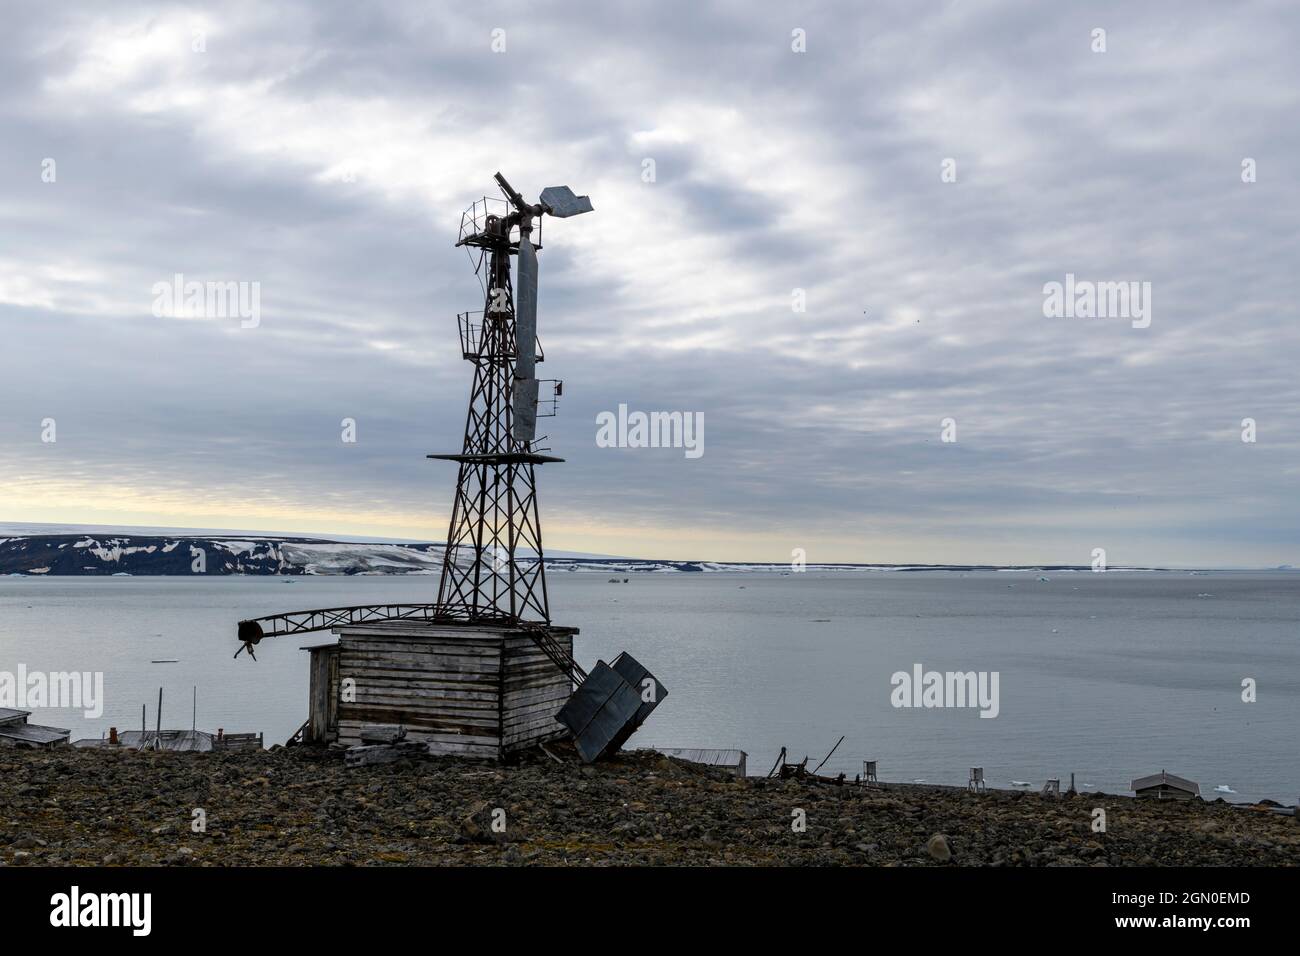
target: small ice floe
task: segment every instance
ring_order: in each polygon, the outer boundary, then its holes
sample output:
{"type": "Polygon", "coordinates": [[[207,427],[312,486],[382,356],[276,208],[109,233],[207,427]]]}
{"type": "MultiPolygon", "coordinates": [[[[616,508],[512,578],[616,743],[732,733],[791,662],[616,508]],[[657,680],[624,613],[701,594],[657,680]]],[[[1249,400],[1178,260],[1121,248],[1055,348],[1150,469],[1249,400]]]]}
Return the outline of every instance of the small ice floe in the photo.
{"type": "Polygon", "coordinates": [[[1032,783],[1025,781],[1013,780],[1011,782],[1013,786],[1021,788],[1027,788],[1032,787],[1032,783]]]}
{"type": "Polygon", "coordinates": [[[1227,785],[1219,785],[1214,788],[1215,792],[1233,794],[1238,792],[1232,789],[1227,785]]]}
{"type": "Polygon", "coordinates": [[[1213,598],[1213,594],[1203,592],[1197,594],[1196,597],[1202,599],[1213,598]]]}
{"type": "Polygon", "coordinates": [[[1059,633],[1059,629],[1053,628],[1052,630],[1051,628],[1051,633],[1055,634],[1059,633]]]}

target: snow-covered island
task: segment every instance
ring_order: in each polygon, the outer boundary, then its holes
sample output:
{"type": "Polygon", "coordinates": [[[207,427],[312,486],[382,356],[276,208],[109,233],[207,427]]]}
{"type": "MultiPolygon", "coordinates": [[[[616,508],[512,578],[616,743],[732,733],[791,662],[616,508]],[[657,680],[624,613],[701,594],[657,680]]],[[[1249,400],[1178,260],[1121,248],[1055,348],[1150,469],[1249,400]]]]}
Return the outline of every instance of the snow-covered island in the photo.
{"type": "MultiPolygon", "coordinates": [[[[0,575],[100,576],[217,575],[347,575],[440,574],[445,549],[441,543],[340,541],[321,538],[282,536],[79,532],[55,534],[24,534],[0,538],[0,575]]],[[[790,563],[739,563],[599,557],[546,557],[547,572],[583,572],[612,574],[742,572],[778,574],[794,572],[790,563]]],[[[1088,567],[1030,566],[1010,568],[959,565],[809,564],[803,570],[853,572],[951,570],[1087,571],[1088,567]]]]}

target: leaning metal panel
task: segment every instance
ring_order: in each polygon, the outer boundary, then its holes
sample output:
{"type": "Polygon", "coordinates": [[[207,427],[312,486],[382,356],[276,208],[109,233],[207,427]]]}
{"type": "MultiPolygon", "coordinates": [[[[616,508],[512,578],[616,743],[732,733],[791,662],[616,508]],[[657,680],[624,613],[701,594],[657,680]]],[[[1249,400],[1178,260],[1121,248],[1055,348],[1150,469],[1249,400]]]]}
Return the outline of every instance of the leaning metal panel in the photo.
{"type": "Polygon", "coordinates": [[[611,664],[612,668],[640,694],[641,705],[631,722],[625,728],[626,732],[617,740],[619,747],[644,722],[668,693],[667,689],[642,665],[628,653],[622,651],[611,664]]]}
{"type": "Polygon", "coordinates": [[[634,720],[641,704],[641,696],[620,674],[601,660],[591,671],[556,716],[556,720],[569,729],[574,738],[575,745],[583,761],[589,763],[618,748],[618,740],[628,724],[634,720]]]}

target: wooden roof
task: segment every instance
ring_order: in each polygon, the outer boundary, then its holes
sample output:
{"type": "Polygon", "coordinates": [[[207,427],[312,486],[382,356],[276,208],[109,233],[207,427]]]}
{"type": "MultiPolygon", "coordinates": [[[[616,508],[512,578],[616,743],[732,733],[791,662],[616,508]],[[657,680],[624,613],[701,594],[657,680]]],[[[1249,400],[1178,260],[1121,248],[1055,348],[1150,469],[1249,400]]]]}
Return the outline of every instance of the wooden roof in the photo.
{"type": "Polygon", "coordinates": [[[1131,782],[1130,788],[1134,792],[1161,786],[1166,786],[1199,795],[1199,785],[1194,782],[1162,770],[1160,773],[1138,778],[1131,782]]]}
{"type": "Polygon", "coordinates": [[[0,737],[26,743],[41,745],[66,741],[70,735],[71,730],[23,723],[24,724],[0,724],[0,737]]]}
{"type": "Polygon", "coordinates": [[[737,767],[744,761],[747,756],[746,752],[738,749],[663,748],[656,746],[655,751],[664,755],[684,760],[690,762],[722,767],[737,767]]]}

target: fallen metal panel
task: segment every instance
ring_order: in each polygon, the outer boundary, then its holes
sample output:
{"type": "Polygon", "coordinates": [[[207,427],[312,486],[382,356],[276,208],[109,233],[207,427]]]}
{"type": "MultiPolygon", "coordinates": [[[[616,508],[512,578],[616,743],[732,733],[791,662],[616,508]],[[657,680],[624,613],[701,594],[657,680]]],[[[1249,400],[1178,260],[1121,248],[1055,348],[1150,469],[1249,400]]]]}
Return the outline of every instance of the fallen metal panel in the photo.
{"type": "Polygon", "coordinates": [[[667,692],[657,680],[631,656],[624,653],[619,655],[612,666],[599,661],[555,718],[571,730],[581,758],[589,763],[607,754],[617,751],[636,730],[667,692]],[[655,690],[652,700],[645,700],[642,689],[646,680],[653,681],[655,690]]]}
{"type": "Polygon", "coordinates": [[[596,665],[556,717],[573,735],[576,746],[583,761],[589,763],[618,748],[618,739],[629,723],[633,722],[641,704],[640,694],[603,660],[596,665]]]}
{"type": "Polygon", "coordinates": [[[563,723],[577,736],[581,735],[605,702],[624,682],[608,665],[600,660],[562,708],[556,718],[563,723]]]}
{"type": "Polygon", "coordinates": [[[628,732],[627,736],[643,723],[667,694],[667,689],[642,665],[624,651],[617,656],[611,666],[634,688],[642,699],[642,703],[635,717],[635,724],[628,732]],[[650,700],[645,700],[646,680],[653,682],[653,693],[650,700]]]}

